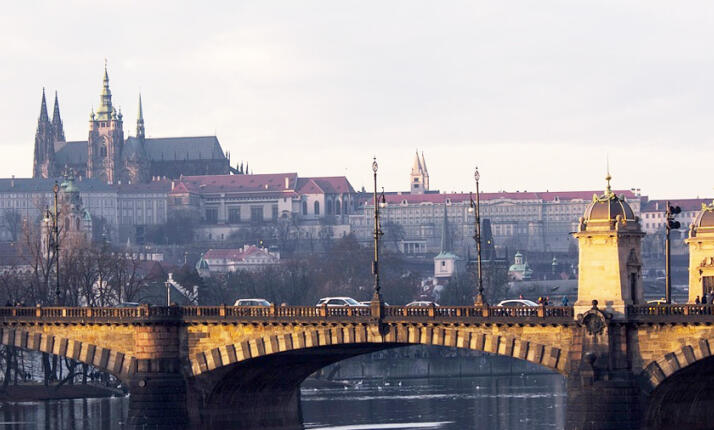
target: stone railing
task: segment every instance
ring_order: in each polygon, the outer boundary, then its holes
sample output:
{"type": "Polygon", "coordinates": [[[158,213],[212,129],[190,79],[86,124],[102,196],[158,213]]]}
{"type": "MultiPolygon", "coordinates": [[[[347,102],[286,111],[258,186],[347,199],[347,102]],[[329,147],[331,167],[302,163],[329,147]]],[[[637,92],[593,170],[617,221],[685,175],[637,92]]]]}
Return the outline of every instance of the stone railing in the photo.
{"type": "MultiPolygon", "coordinates": [[[[135,307],[0,307],[0,323],[25,322],[133,323],[172,321],[176,322],[183,321],[191,323],[232,322],[306,321],[367,322],[374,320],[371,307],[297,306],[153,306],[144,305],[135,307]]],[[[382,318],[385,322],[406,321],[481,321],[490,320],[496,323],[542,323],[573,321],[573,311],[571,307],[559,307],[541,306],[537,307],[463,306],[433,306],[421,307],[385,306],[382,318]]]]}
{"type": "Polygon", "coordinates": [[[632,305],[627,307],[627,318],[634,321],[651,322],[667,322],[690,321],[696,322],[701,320],[714,321],[714,305],[710,304],[668,304],[648,304],[644,305],[632,305]]]}

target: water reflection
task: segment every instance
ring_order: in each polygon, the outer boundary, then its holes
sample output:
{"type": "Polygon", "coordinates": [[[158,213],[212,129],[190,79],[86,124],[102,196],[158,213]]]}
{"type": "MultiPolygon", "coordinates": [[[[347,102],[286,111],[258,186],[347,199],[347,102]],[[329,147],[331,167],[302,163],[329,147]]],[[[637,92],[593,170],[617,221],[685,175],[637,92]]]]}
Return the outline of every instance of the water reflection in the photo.
{"type": "Polygon", "coordinates": [[[64,430],[108,430],[123,429],[128,411],[128,398],[104,398],[100,399],[83,399],[52,401],[12,403],[0,403],[0,429],[27,430],[31,429],[64,430]]]}
{"type": "Polygon", "coordinates": [[[325,390],[304,390],[302,398],[304,420],[306,428],[346,429],[409,429],[428,428],[451,429],[480,429],[523,430],[563,428],[565,420],[565,384],[561,375],[550,375],[425,379],[394,381],[364,381],[353,387],[325,390]]]}
{"type": "MultiPolygon", "coordinates": [[[[563,376],[554,374],[517,376],[355,381],[349,386],[338,389],[304,390],[301,398],[306,429],[356,430],[373,429],[453,429],[530,430],[563,428],[565,420],[565,389],[563,376]]],[[[0,429],[123,430],[128,411],[128,398],[106,398],[0,404],[0,429]]]]}

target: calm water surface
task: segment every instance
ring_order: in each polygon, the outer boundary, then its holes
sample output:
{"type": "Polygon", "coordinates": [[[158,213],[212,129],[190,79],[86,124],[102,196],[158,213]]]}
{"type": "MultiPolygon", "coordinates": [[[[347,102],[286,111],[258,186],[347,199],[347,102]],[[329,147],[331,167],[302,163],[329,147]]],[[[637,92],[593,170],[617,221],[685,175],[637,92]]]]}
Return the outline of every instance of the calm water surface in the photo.
{"type": "MultiPolygon", "coordinates": [[[[565,416],[565,389],[563,377],[557,375],[526,375],[496,377],[354,381],[353,385],[338,389],[302,390],[304,422],[307,429],[359,430],[366,429],[465,429],[518,430],[563,429],[565,416]]],[[[0,429],[45,429],[108,430],[123,429],[128,410],[128,398],[111,398],[0,404],[0,429]]]]}

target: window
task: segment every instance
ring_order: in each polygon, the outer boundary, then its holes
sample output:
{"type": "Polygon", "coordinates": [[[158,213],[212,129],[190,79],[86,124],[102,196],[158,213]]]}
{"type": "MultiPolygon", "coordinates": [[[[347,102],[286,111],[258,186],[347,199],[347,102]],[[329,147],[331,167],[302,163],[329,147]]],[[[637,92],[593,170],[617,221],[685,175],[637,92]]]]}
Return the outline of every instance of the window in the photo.
{"type": "Polygon", "coordinates": [[[229,208],[228,211],[228,219],[229,223],[233,224],[241,222],[240,221],[240,207],[236,207],[234,208],[229,208]]]}
{"type": "Polygon", "coordinates": [[[206,222],[212,224],[216,224],[218,219],[218,212],[216,208],[207,208],[205,212],[206,216],[205,215],[206,221],[206,222]]]}
{"type": "Polygon", "coordinates": [[[332,202],[331,200],[327,200],[326,203],[326,213],[327,215],[331,215],[332,213],[332,202]]]}
{"type": "Polygon", "coordinates": [[[340,215],[341,213],[341,204],[339,200],[336,200],[335,203],[335,213],[336,215],[340,215]]]}
{"type": "Polygon", "coordinates": [[[100,149],[100,156],[102,157],[106,157],[107,155],[107,149],[105,145],[102,145],[100,149]]]}
{"type": "Polygon", "coordinates": [[[318,201],[315,201],[314,204],[314,213],[315,215],[319,215],[320,213],[320,205],[318,201]]]}
{"type": "Polygon", "coordinates": [[[272,205],[272,218],[273,220],[277,220],[278,218],[278,205],[272,205]]]}
{"type": "Polygon", "coordinates": [[[261,206],[255,206],[251,207],[251,221],[254,222],[262,222],[263,220],[263,207],[261,206]]]}
{"type": "Polygon", "coordinates": [[[308,202],[304,201],[302,203],[302,213],[303,215],[307,215],[308,213],[308,208],[307,203],[308,202]]]}

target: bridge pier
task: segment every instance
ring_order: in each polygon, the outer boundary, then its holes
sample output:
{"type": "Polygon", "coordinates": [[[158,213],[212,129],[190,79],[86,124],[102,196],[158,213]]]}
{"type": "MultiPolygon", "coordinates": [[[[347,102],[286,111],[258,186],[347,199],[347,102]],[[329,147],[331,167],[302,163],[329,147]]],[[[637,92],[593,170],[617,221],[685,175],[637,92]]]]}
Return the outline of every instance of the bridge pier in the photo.
{"type": "Polygon", "coordinates": [[[186,382],[184,376],[177,372],[137,372],[129,383],[129,398],[128,427],[134,429],[165,429],[180,430],[188,427],[188,420],[186,396],[186,382]]]}

